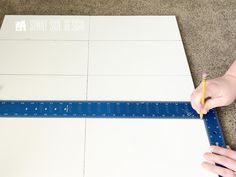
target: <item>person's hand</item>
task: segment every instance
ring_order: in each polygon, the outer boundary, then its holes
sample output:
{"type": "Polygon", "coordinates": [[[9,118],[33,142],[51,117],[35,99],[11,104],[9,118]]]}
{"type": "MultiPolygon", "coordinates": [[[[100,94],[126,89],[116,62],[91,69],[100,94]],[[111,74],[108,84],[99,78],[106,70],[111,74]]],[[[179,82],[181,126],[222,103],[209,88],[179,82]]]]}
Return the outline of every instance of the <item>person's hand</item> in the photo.
{"type": "Polygon", "coordinates": [[[221,176],[224,177],[235,177],[236,175],[236,151],[234,151],[228,148],[229,149],[219,147],[217,146],[211,146],[211,152],[208,152],[204,154],[204,158],[209,162],[203,162],[202,165],[203,167],[211,172],[221,176]],[[220,165],[224,166],[224,167],[216,166],[215,163],[220,165]],[[227,168],[224,168],[225,166],[227,168]]]}
{"type": "MultiPolygon", "coordinates": [[[[206,97],[204,98],[208,98],[205,103],[203,108],[203,114],[206,114],[209,110],[210,109],[217,107],[224,106],[231,104],[235,100],[236,96],[236,77],[228,74],[226,74],[223,76],[215,79],[209,80],[206,81],[206,97]]],[[[201,83],[192,94],[191,97],[191,104],[194,110],[195,109],[200,114],[201,106],[200,102],[201,98],[201,88],[202,90],[201,83]]]]}

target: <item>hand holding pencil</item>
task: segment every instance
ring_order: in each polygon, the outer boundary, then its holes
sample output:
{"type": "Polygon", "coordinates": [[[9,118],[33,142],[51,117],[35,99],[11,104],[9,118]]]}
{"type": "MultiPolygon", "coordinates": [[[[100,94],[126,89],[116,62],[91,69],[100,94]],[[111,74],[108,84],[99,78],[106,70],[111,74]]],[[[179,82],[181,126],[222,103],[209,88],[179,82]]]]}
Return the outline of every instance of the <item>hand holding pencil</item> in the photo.
{"type": "Polygon", "coordinates": [[[200,115],[202,118],[204,113],[205,114],[211,109],[217,107],[226,106],[232,103],[236,98],[236,61],[235,61],[228,71],[227,70],[226,74],[221,77],[216,78],[211,80],[207,80],[207,82],[205,77],[203,77],[202,82],[191,95],[191,104],[194,110],[195,109],[200,115]],[[209,98],[206,100],[204,99],[209,98]]]}
{"type": "MultiPolygon", "coordinates": [[[[191,95],[191,103],[193,108],[199,113],[201,118],[207,113],[209,109],[216,107],[225,106],[231,104],[236,98],[236,59],[224,76],[214,79],[206,81],[206,77],[204,74],[201,83],[197,88],[191,95]]],[[[210,152],[205,152],[204,157],[205,161],[202,164],[203,167],[211,172],[224,177],[229,177],[236,176],[236,151],[229,148],[224,148],[215,146],[211,146],[210,152]],[[220,166],[215,165],[214,163],[222,165],[228,168],[224,168],[220,166]]]]}

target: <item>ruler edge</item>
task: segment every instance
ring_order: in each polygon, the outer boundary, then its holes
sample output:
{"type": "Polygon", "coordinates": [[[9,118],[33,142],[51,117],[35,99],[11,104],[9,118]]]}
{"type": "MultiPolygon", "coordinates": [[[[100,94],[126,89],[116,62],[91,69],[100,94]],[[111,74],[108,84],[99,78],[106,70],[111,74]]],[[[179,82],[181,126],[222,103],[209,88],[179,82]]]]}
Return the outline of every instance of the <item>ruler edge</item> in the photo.
{"type": "Polygon", "coordinates": [[[215,119],[209,121],[209,118],[204,119],[204,123],[206,131],[208,138],[209,144],[212,145],[220,146],[221,147],[226,148],[226,144],[225,139],[223,132],[222,127],[220,123],[219,118],[217,112],[215,108],[214,108],[210,111],[212,111],[215,117],[215,119]],[[222,136],[221,137],[220,139],[223,141],[218,145],[215,141],[211,139],[211,136],[214,136],[213,132],[216,131],[218,136],[222,136]],[[207,122],[211,122],[216,123],[214,124],[218,126],[218,129],[212,130],[211,131],[208,127],[209,123],[207,122]]]}
{"type": "MultiPolygon", "coordinates": [[[[225,139],[223,133],[221,125],[217,114],[216,109],[213,109],[209,111],[210,114],[214,116],[214,118],[205,116],[205,118],[203,119],[205,127],[205,130],[207,134],[209,144],[212,145],[217,145],[221,147],[226,147],[225,139]],[[220,136],[220,138],[221,142],[216,142],[214,136],[220,136]],[[212,129],[212,127],[209,127],[213,124],[215,124],[213,126],[219,127],[216,129],[212,129]]],[[[41,102],[46,103],[53,103],[54,102],[61,103],[59,102],[66,103],[66,102],[71,103],[81,102],[88,103],[88,102],[95,103],[103,102],[118,103],[126,103],[128,102],[133,103],[137,102],[139,103],[143,103],[147,102],[152,103],[158,102],[159,103],[185,103],[190,104],[190,102],[188,101],[120,101],[100,100],[0,100],[0,103],[5,102],[36,102],[40,103],[41,102]]],[[[32,119],[28,117],[24,117],[16,116],[17,117],[11,116],[12,117],[6,116],[0,116],[0,119],[21,119],[23,118],[28,119],[32,119]]],[[[100,118],[98,117],[70,117],[73,119],[78,119],[100,118]]],[[[63,117],[57,116],[52,117],[48,116],[43,117],[46,119],[54,118],[58,118],[62,119],[67,117],[68,116],[63,117]]],[[[131,119],[135,118],[136,119],[145,119],[141,117],[131,117],[131,119]]],[[[117,117],[114,119],[130,119],[128,118],[127,118],[117,117]]],[[[179,117],[172,117],[169,119],[182,119],[179,117]]],[[[42,119],[42,116],[36,117],[38,116],[33,117],[36,119],[42,119]]],[[[102,119],[107,117],[101,117],[102,119]]],[[[162,119],[161,117],[157,119],[162,119]]],[[[151,119],[153,118],[148,118],[151,119]]]]}

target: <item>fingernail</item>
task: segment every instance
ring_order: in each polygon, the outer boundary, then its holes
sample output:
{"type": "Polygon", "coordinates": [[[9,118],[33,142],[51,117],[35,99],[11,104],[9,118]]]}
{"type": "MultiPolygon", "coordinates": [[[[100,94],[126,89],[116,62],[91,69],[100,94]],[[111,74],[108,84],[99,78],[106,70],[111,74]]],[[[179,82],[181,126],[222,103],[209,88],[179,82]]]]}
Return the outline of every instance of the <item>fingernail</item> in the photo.
{"type": "Polygon", "coordinates": [[[208,110],[209,109],[204,108],[203,110],[203,114],[207,114],[208,110]]]}

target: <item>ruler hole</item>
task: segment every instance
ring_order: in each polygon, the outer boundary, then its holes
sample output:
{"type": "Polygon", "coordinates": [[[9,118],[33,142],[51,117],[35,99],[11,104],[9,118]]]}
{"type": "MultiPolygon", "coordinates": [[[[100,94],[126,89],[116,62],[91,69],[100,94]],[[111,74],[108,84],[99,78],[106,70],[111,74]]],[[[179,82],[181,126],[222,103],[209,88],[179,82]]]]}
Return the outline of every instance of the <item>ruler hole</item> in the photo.
{"type": "Polygon", "coordinates": [[[215,135],[218,133],[215,131],[211,132],[215,135]]]}

